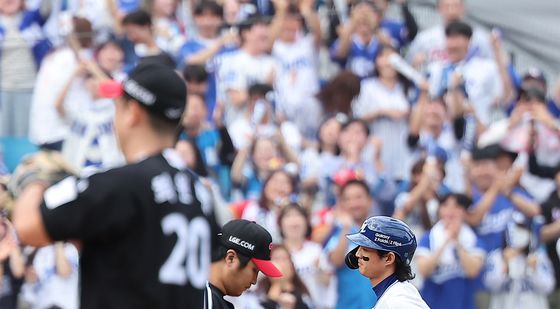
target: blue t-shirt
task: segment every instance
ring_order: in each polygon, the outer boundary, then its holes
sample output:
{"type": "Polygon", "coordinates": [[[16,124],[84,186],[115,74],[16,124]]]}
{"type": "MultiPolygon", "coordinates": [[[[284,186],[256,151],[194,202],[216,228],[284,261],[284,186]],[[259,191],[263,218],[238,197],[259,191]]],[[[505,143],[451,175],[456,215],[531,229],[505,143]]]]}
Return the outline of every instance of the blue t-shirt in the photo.
{"type": "Polygon", "coordinates": [[[389,19],[385,19],[381,21],[380,26],[391,38],[391,44],[397,49],[399,49],[405,45],[408,39],[408,31],[404,24],[401,22],[389,19]]]}
{"type": "MultiPolygon", "coordinates": [[[[215,128],[207,128],[200,133],[195,139],[195,141],[202,159],[204,163],[211,175],[217,182],[223,197],[229,200],[230,191],[232,186],[229,167],[221,162],[217,152],[221,141],[220,132],[215,128]]],[[[184,132],[180,135],[180,139],[187,139],[190,137],[184,132]]]]}
{"type": "Polygon", "coordinates": [[[370,76],[374,71],[375,66],[374,61],[380,48],[380,44],[378,40],[374,38],[366,45],[361,43],[359,39],[353,37],[351,41],[351,46],[348,55],[345,59],[336,58],[336,51],[339,45],[340,41],[336,40],[330,50],[331,58],[340,65],[350,70],[362,78],[370,76]]]}
{"type": "MultiPolygon", "coordinates": [[[[515,207],[509,199],[500,193],[489,211],[487,212],[479,226],[474,228],[477,235],[482,241],[484,243],[486,252],[490,252],[502,247],[504,243],[504,232],[506,229],[507,225],[511,220],[515,207]]],[[[477,190],[473,190],[473,207],[477,207],[483,195],[477,190]]],[[[533,199],[525,190],[518,188],[514,188],[513,192],[520,194],[528,199],[533,199]]]]}
{"type": "MultiPolygon", "coordinates": [[[[233,47],[222,47],[216,56],[209,60],[207,62],[205,67],[209,75],[208,78],[208,89],[206,95],[206,102],[208,109],[208,120],[212,121],[213,112],[216,102],[216,93],[217,89],[215,73],[219,67],[222,55],[238,49],[233,47]]],[[[187,59],[191,57],[195,54],[208,47],[207,43],[197,38],[192,38],[194,39],[187,40],[178,52],[177,64],[179,69],[183,69],[187,59]]]]}
{"type": "MultiPolygon", "coordinates": [[[[455,252],[456,265],[443,267],[438,266],[434,271],[431,276],[425,279],[423,286],[420,292],[423,298],[431,309],[445,309],[449,308],[462,309],[475,309],[475,303],[474,298],[477,285],[476,280],[467,278],[461,265],[460,266],[459,258],[455,252]]],[[[432,245],[430,242],[430,233],[433,231],[429,231],[422,236],[418,245],[419,251],[425,249],[433,251],[432,245]]],[[[475,248],[468,250],[473,252],[477,251],[484,255],[483,244],[478,237],[475,248]]]]}
{"type": "Polygon", "coordinates": [[[140,8],[141,1],[139,0],[118,0],[118,6],[120,10],[126,13],[129,13],[136,10],[140,8]]]}
{"type": "MultiPolygon", "coordinates": [[[[338,297],[336,307],[338,309],[355,309],[372,308],[378,299],[372,289],[369,279],[361,275],[359,271],[350,269],[345,265],[343,265],[336,269],[337,287],[337,293],[338,297]]],[[[337,245],[341,237],[345,237],[345,235],[341,235],[341,227],[335,226],[332,234],[326,244],[326,251],[330,253],[337,245]]],[[[357,246],[349,241],[347,252],[349,252],[357,246]]],[[[353,227],[350,233],[355,233],[359,232],[359,227],[353,227]]]]}

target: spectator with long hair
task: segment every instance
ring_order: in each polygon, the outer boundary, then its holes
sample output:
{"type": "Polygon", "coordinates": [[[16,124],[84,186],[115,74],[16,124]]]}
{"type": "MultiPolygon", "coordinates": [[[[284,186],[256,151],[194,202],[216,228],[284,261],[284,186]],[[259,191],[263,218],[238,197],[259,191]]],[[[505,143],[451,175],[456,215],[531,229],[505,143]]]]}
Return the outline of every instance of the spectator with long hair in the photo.
{"type": "Polygon", "coordinates": [[[310,302],[310,297],[308,289],[296,271],[290,253],[286,247],[282,245],[273,245],[271,252],[271,260],[284,275],[278,278],[266,278],[261,281],[259,286],[263,294],[263,300],[261,300],[261,304],[264,309],[274,309],[278,308],[285,309],[306,309],[313,308],[310,302]]]}
{"type": "Polygon", "coordinates": [[[395,70],[389,61],[389,57],[398,51],[389,46],[381,46],[374,61],[375,68],[373,73],[374,77],[363,80],[360,90],[360,94],[353,107],[354,116],[358,117],[367,123],[371,131],[384,145],[381,156],[384,167],[389,177],[402,180],[407,178],[410,157],[406,142],[408,130],[409,103],[407,99],[407,90],[409,86],[409,82],[395,70]]]}
{"type": "Polygon", "coordinates": [[[315,308],[333,308],[336,300],[336,285],[334,279],[334,270],[322,248],[319,244],[309,240],[312,229],[308,214],[304,208],[297,204],[292,203],[281,210],[278,220],[281,234],[283,238],[283,244],[290,253],[296,272],[302,280],[309,291],[313,304],[315,308]]]}
{"type": "Polygon", "coordinates": [[[278,224],[278,218],[281,210],[291,202],[297,189],[296,179],[289,173],[282,169],[278,169],[271,172],[262,184],[262,193],[257,201],[250,201],[245,207],[240,218],[257,222],[268,230],[272,236],[273,242],[280,242],[282,238],[278,224]]]}

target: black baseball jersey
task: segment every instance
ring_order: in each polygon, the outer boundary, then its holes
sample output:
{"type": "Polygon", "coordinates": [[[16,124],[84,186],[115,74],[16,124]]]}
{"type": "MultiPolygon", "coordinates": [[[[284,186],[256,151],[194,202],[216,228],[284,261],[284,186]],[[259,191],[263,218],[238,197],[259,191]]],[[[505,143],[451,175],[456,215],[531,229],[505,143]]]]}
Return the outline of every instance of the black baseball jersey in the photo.
{"type": "Polygon", "coordinates": [[[205,299],[206,303],[203,309],[234,309],[233,304],[229,302],[224,299],[224,293],[212,284],[208,282],[206,288],[205,295],[205,299]]]}
{"type": "Polygon", "coordinates": [[[165,150],[162,154],[150,157],[140,162],[83,178],[68,177],[45,191],[41,212],[49,236],[54,240],[77,239],[83,243],[80,262],[81,274],[81,308],[125,308],[168,309],[203,308],[204,294],[211,261],[212,243],[216,243],[215,235],[219,232],[213,213],[213,207],[209,193],[194,174],[186,170],[181,160],[173,150],[165,150]]]}

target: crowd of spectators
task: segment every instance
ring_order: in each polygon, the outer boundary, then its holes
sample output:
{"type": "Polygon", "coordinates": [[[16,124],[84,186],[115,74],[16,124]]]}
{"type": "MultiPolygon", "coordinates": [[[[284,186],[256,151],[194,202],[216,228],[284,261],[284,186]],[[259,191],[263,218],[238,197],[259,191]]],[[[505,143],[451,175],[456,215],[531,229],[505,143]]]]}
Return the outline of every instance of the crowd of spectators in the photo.
{"type": "MultiPolygon", "coordinates": [[[[43,150],[60,151],[71,165],[85,174],[125,164],[113,129],[114,102],[99,95],[99,85],[106,79],[122,80],[139,61],[160,62],[175,68],[187,83],[188,97],[176,148],[188,166],[203,178],[221,224],[238,217],[258,222],[270,232],[276,245],[270,256],[284,274],[284,278],[264,278],[243,296],[232,300],[238,308],[371,308],[376,300],[369,281],[344,265],[344,256],[353,248],[344,235],[357,232],[362,222],[371,215],[391,215],[411,225],[419,244],[413,263],[414,283],[430,308],[560,308],[560,93],[537,67],[519,73],[505,48],[499,31],[472,26],[465,21],[465,0],[437,0],[436,9],[442,20],[431,28],[420,30],[406,0],[139,0],[0,0],[0,138],[24,138],[43,150]],[[399,55],[424,77],[413,81],[395,64],[399,55]],[[401,16],[393,20],[386,13],[392,5],[401,16]]],[[[0,308],[78,308],[79,252],[71,243],[57,243],[44,248],[18,247],[0,266],[0,308]]],[[[0,159],[0,206],[8,217],[11,202],[5,188],[10,172],[0,159]]],[[[5,234],[6,226],[0,224],[0,236],[5,234]]]]}

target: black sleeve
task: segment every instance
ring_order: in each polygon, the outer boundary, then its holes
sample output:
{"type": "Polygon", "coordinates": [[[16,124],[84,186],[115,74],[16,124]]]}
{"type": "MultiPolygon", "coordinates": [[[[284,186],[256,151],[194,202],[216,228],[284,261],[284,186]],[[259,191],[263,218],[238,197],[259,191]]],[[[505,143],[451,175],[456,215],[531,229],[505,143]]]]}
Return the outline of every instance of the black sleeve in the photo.
{"type": "Polygon", "coordinates": [[[417,135],[409,134],[407,137],[407,144],[409,148],[413,149],[417,147],[419,140],[419,135],[417,135]]]}
{"type": "Polygon", "coordinates": [[[131,196],[127,192],[127,185],[130,181],[123,180],[114,170],[81,179],[72,176],[68,177],[47,189],[44,194],[42,204],[40,208],[44,224],[50,238],[56,241],[71,239],[87,240],[99,237],[115,235],[127,228],[132,221],[135,211],[131,196]]]}
{"type": "Polygon", "coordinates": [[[464,137],[466,129],[466,122],[464,118],[465,117],[458,117],[453,120],[453,125],[454,135],[457,140],[461,140],[464,137]]]}
{"type": "Polygon", "coordinates": [[[531,153],[529,157],[529,172],[532,174],[542,178],[547,178],[554,179],[557,172],[557,168],[553,167],[545,166],[540,165],[537,161],[537,159],[534,153],[531,153]]]}
{"type": "Polygon", "coordinates": [[[219,159],[222,164],[226,165],[231,168],[235,159],[236,151],[230,136],[226,127],[224,127],[219,129],[219,133],[221,142],[218,152],[219,159]]]}
{"type": "Polygon", "coordinates": [[[415,38],[418,32],[418,26],[414,16],[410,11],[407,4],[406,3],[401,6],[403,18],[405,22],[405,26],[407,29],[408,34],[407,41],[410,42],[415,38]]]}

